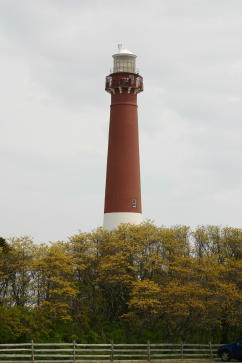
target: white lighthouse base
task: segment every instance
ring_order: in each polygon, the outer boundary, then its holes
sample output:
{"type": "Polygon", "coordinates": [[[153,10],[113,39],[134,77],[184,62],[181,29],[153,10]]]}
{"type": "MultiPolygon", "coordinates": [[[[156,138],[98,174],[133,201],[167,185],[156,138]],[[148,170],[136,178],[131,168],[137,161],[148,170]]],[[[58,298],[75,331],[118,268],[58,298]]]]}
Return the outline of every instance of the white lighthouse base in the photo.
{"type": "Polygon", "coordinates": [[[123,212],[113,212],[111,213],[105,213],[104,216],[104,220],[103,227],[108,230],[112,230],[116,228],[122,223],[139,224],[143,221],[141,213],[123,212]]]}

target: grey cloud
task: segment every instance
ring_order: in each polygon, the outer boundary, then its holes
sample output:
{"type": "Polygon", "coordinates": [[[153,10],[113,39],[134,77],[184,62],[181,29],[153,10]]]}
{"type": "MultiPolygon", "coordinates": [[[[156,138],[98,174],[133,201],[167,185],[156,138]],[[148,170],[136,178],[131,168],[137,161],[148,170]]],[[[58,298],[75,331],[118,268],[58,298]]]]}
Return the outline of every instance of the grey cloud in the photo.
{"type": "Polygon", "coordinates": [[[145,91],[139,98],[139,108],[143,204],[145,217],[153,219],[159,224],[169,225],[186,223],[192,225],[207,223],[241,226],[240,216],[242,147],[241,143],[242,95],[241,1],[202,0],[147,1],[142,0],[115,2],[108,0],[81,1],[45,0],[39,2],[10,0],[0,3],[0,68],[1,86],[0,130],[2,138],[0,156],[4,178],[0,194],[1,234],[5,236],[24,234],[32,234],[37,240],[62,239],[79,229],[88,230],[102,224],[109,109],[110,98],[104,91],[104,80],[112,64],[112,57],[117,43],[122,42],[138,55],[137,63],[145,83],[145,91]]]}

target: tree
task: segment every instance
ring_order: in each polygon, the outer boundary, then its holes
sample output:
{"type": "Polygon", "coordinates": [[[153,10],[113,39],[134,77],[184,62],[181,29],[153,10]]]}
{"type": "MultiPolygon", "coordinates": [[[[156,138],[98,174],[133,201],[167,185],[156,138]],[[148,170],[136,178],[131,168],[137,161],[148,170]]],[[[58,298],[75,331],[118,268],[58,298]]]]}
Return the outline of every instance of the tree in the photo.
{"type": "Polygon", "coordinates": [[[5,253],[9,251],[9,246],[7,242],[4,238],[0,237],[0,250],[3,249],[1,250],[5,253]]]}

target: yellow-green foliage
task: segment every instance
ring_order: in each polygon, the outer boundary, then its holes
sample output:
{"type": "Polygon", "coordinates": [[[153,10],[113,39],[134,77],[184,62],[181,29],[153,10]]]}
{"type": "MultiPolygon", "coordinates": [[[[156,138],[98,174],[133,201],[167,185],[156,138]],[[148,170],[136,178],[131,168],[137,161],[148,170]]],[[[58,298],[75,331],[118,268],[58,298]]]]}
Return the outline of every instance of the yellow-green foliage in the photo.
{"type": "Polygon", "coordinates": [[[72,237],[66,242],[37,245],[28,237],[10,239],[7,243],[8,248],[0,249],[0,316],[2,323],[0,327],[0,341],[19,341],[28,339],[51,340],[107,341],[114,336],[123,341],[139,341],[143,339],[174,341],[183,340],[198,341],[234,339],[235,334],[239,334],[242,324],[242,230],[234,228],[211,226],[202,226],[193,231],[185,226],[177,226],[173,228],[157,227],[151,223],[145,223],[140,226],[123,225],[110,233],[100,228],[91,233],[81,233],[72,237]]]}

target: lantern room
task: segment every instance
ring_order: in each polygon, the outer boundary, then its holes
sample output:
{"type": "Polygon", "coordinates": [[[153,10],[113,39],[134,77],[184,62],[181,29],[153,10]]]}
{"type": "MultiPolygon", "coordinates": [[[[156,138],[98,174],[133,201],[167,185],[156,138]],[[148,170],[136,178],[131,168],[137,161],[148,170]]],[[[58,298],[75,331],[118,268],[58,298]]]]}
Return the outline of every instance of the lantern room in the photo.
{"type": "Polygon", "coordinates": [[[113,55],[114,62],[113,67],[113,73],[124,72],[132,73],[136,73],[136,55],[131,52],[128,50],[123,48],[122,44],[119,44],[118,46],[119,52],[113,55]]]}

